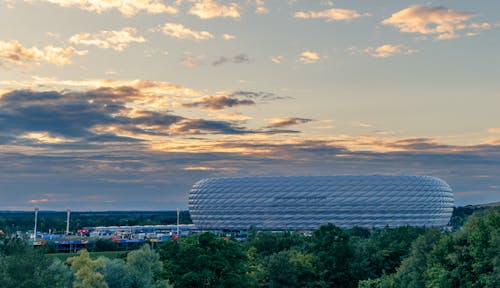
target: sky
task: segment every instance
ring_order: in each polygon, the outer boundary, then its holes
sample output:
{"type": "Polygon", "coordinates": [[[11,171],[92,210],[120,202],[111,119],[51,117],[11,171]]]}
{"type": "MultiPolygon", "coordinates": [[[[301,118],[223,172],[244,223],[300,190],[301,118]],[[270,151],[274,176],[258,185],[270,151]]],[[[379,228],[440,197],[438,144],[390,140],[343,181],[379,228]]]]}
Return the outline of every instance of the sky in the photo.
{"type": "Polygon", "coordinates": [[[240,1],[206,0],[106,0],[0,0],[0,210],[31,210],[36,205],[42,210],[157,210],[186,209],[189,188],[201,178],[282,175],[414,174],[437,176],[450,184],[454,191],[456,205],[500,202],[500,1],[391,1],[387,0],[359,1],[254,0],[240,1]]]}

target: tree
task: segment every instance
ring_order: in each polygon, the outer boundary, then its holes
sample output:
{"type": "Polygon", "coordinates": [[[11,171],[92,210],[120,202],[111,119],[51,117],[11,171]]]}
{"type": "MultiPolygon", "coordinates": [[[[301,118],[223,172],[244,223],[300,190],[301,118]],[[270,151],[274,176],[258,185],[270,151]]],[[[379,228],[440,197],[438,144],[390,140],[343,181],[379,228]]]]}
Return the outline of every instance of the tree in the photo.
{"type": "Polygon", "coordinates": [[[352,247],[349,242],[349,237],[344,231],[330,223],[320,227],[320,228],[313,233],[311,248],[311,252],[315,257],[317,270],[326,287],[337,287],[341,288],[346,287],[356,287],[357,279],[350,269],[350,262],[352,261],[354,254],[352,247]]]}
{"type": "Polygon", "coordinates": [[[147,288],[154,287],[155,283],[155,277],[162,269],[162,263],[159,254],[155,251],[151,249],[149,245],[143,245],[140,249],[129,252],[127,256],[127,264],[130,277],[131,281],[131,288],[147,288]]]}
{"type": "Polygon", "coordinates": [[[267,287],[274,288],[283,287],[287,287],[291,288],[296,287],[316,287],[318,278],[315,272],[314,262],[312,254],[306,254],[293,249],[291,250],[286,250],[275,253],[267,257],[264,261],[262,276],[259,277],[261,281],[267,287]]]}
{"type": "Polygon", "coordinates": [[[55,287],[70,287],[71,279],[71,274],[66,266],[58,260],[53,260],[48,258],[38,251],[36,251],[27,246],[24,250],[17,250],[16,253],[5,256],[0,256],[0,286],[7,288],[55,287]]]}
{"type": "Polygon", "coordinates": [[[167,272],[166,276],[177,287],[251,287],[255,283],[248,273],[249,268],[247,255],[243,252],[242,245],[233,241],[225,240],[212,234],[207,232],[202,234],[183,238],[177,241],[173,240],[168,241],[160,246],[160,254],[167,272]]]}
{"type": "Polygon", "coordinates": [[[104,258],[102,257],[94,260],[90,258],[89,252],[85,250],[80,250],[78,256],[72,257],[67,259],[67,262],[71,265],[70,268],[74,273],[75,281],[74,279],[73,286],[75,288],[108,288],[107,284],[102,273],[101,272],[104,266],[105,262],[104,258]]]}

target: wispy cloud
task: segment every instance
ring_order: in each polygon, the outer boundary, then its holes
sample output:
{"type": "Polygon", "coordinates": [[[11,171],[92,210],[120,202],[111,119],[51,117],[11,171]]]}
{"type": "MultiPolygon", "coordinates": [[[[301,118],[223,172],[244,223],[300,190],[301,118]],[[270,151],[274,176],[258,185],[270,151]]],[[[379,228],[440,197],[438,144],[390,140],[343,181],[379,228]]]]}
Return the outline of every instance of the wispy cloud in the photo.
{"type": "Polygon", "coordinates": [[[304,124],[315,120],[307,118],[289,117],[285,117],[283,118],[275,118],[268,121],[267,126],[270,127],[286,127],[300,124],[304,124]]]}
{"type": "Polygon", "coordinates": [[[460,12],[441,6],[436,7],[415,5],[408,7],[393,14],[381,23],[393,26],[401,32],[408,33],[416,33],[424,35],[435,35],[436,40],[443,40],[452,39],[460,37],[458,31],[466,29],[471,29],[477,31],[491,28],[489,23],[466,23],[476,14],[469,12],[460,12]]]}
{"type": "Polygon", "coordinates": [[[500,128],[489,128],[488,131],[490,133],[496,134],[500,134],[500,128]]]}
{"type": "Polygon", "coordinates": [[[358,12],[354,10],[346,9],[331,8],[326,10],[320,11],[303,11],[295,12],[294,15],[295,18],[304,19],[324,19],[327,21],[350,21],[361,17],[365,17],[371,15],[367,13],[363,14],[358,12]]]}
{"type": "Polygon", "coordinates": [[[47,46],[40,48],[34,46],[30,48],[24,46],[16,40],[12,40],[8,41],[0,41],[0,63],[5,62],[20,66],[26,66],[32,64],[39,64],[42,62],[46,62],[58,65],[64,65],[71,64],[71,57],[75,55],[85,55],[88,51],[81,51],[71,47],[65,47],[47,46]]]}
{"type": "Polygon", "coordinates": [[[23,0],[26,2],[42,2],[54,4],[63,7],[75,7],[84,10],[98,13],[102,13],[109,10],[117,10],[122,14],[126,16],[132,16],[142,11],[152,14],[158,14],[162,13],[173,14],[178,14],[178,8],[174,6],[165,5],[163,0],[129,0],[125,1],[121,0],[108,0],[104,1],[82,0],[23,0]]]}
{"type": "Polygon", "coordinates": [[[195,102],[182,104],[183,107],[199,107],[207,109],[216,110],[223,109],[227,107],[243,106],[256,105],[255,101],[248,99],[240,99],[222,95],[223,96],[211,96],[205,97],[200,100],[195,102]]]}
{"type": "Polygon", "coordinates": [[[189,52],[185,52],[182,54],[181,61],[185,66],[190,68],[197,67],[203,65],[203,60],[205,56],[203,55],[194,55],[193,53],[189,52]]]}
{"type": "Polygon", "coordinates": [[[370,47],[363,49],[363,52],[372,56],[372,57],[379,58],[387,58],[396,55],[400,54],[405,55],[409,55],[413,54],[417,52],[417,50],[411,49],[403,45],[385,44],[377,47],[370,47]]]}
{"type": "Polygon", "coordinates": [[[190,8],[189,13],[198,17],[202,19],[208,19],[220,17],[235,18],[240,18],[240,14],[239,10],[240,8],[238,4],[234,3],[227,5],[220,4],[213,0],[191,0],[191,2],[194,2],[194,5],[190,8]]]}
{"type": "Polygon", "coordinates": [[[277,64],[279,64],[287,60],[286,59],[284,56],[278,55],[279,56],[275,56],[271,58],[271,62],[277,64]]]}
{"type": "Polygon", "coordinates": [[[180,39],[206,40],[214,38],[212,34],[206,31],[198,31],[192,30],[186,27],[181,24],[171,23],[166,23],[161,27],[155,30],[159,31],[158,30],[169,36],[180,39]]]}
{"type": "Polygon", "coordinates": [[[305,51],[300,54],[300,58],[298,60],[299,63],[306,64],[312,64],[316,63],[321,59],[320,55],[316,52],[312,51],[305,51]]]}
{"type": "Polygon", "coordinates": [[[247,63],[251,62],[247,54],[241,53],[242,54],[238,54],[232,57],[220,56],[217,60],[213,61],[212,65],[214,66],[218,66],[227,63],[232,63],[236,64],[247,63]]]}
{"type": "Polygon", "coordinates": [[[229,34],[223,34],[222,37],[224,40],[232,40],[236,38],[236,36],[229,34]]]}
{"type": "Polygon", "coordinates": [[[131,43],[142,43],[147,41],[143,37],[137,34],[137,30],[131,27],[127,27],[120,30],[103,30],[98,32],[94,34],[88,33],[81,33],[73,35],[69,40],[70,43],[91,46],[96,46],[100,48],[107,49],[113,49],[117,51],[122,51],[126,49],[131,43]]]}

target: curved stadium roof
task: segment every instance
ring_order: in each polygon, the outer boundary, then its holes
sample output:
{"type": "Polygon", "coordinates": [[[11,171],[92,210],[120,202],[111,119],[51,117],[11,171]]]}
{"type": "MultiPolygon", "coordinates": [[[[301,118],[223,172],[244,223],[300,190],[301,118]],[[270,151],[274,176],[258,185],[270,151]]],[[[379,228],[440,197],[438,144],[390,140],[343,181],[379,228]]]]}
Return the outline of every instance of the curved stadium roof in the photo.
{"type": "Polygon", "coordinates": [[[393,227],[409,225],[414,226],[445,226],[450,219],[454,204],[452,191],[449,185],[441,179],[428,176],[390,176],[372,175],[370,176],[315,176],[279,177],[208,178],[201,180],[194,185],[189,194],[189,209],[192,220],[196,227],[202,229],[246,229],[252,225],[261,230],[289,230],[314,229],[329,222],[341,227],[380,227],[389,226],[393,227]]]}

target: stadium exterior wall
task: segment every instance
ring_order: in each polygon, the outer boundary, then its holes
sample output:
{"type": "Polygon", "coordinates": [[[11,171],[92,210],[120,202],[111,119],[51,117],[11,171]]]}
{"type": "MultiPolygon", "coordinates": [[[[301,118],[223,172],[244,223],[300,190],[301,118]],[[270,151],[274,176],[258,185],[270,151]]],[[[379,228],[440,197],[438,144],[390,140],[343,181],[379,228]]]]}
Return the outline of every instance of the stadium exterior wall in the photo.
{"type": "Polygon", "coordinates": [[[192,220],[197,228],[206,230],[237,229],[246,229],[253,226],[259,230],[313,230],[326,223],[332,223],[340,227],[365,227],[432,226],[446,226],[453,211],[454,201],[452,191],[449,185],[441,179],[428,176],[393,176],[371,175],[369,176],[308,176],[274,177],[210,178],[201,180],[194,185],[189,194],[189,209],[192,220]]]}

